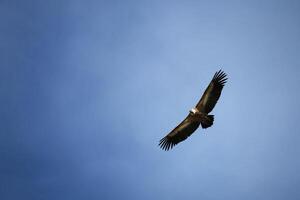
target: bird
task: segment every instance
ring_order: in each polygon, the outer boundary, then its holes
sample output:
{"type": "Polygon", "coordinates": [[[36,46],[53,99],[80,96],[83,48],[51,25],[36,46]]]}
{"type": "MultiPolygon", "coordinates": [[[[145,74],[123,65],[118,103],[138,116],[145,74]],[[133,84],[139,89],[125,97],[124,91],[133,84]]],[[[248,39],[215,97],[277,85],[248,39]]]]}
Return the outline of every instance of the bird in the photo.
{"type": "Polygon", "coordinates": [[[224,86],[227,81],[227,74],[223,71],[219,69],[214,75],[211,81],[207,87],[201,98],[198,102],[195,107],[190,110],[186,118],[178,125],[168,134],[159,141],[159,145],[163,150],[167,151],[171,149],[176,145],[186,139],[196,131],[200,125],[204,129],[208,128],[212,126],[214,121],[214,115],[208,114],[212,111],[220,97],[222,90],[224,86]]]}

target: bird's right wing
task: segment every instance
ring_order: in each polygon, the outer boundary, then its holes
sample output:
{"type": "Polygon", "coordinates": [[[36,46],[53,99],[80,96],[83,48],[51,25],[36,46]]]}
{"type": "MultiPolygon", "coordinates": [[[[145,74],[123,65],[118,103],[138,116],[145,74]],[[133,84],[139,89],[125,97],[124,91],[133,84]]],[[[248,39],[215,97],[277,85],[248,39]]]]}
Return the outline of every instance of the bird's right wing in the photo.
{"type": "Polygon", "coordinates": [[[181,123],[168,134],[163,138],[160,141],[159,146],[163,149],[167,151],[167,150],[172,149],[175,145],[189,137],[199,126],[200,122],[192,119],[191,115],[189,114],[181,123]]]}
{"type": "Polygon", "coordinates": [[[197,104],[196,107],[200,112],[207,113],[211,112],[214,107],[216,104],[220,96],[225,83],[226,83],[227,79],[226,75],[223,71],[219,70],[221,71],[216,72],[213,78],[208,86],[205,91],[200,100],[197,104]]]}

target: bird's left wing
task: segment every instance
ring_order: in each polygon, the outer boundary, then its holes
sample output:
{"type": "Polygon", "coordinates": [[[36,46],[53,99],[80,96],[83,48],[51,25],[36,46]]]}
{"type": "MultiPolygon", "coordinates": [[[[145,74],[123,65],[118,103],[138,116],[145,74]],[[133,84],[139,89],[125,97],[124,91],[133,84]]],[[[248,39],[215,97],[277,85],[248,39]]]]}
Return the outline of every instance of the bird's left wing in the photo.
{"type": "Polygon", "coordinates": [[[189,137],[199,126],[200,122],[196,120],[192,119],[194,118],[189,114],[177,127],[173,129],[170,133],[160,140],[159,146],[163,149],[167,151],[167,150],[172,149],[175,145],[189,137]]]}

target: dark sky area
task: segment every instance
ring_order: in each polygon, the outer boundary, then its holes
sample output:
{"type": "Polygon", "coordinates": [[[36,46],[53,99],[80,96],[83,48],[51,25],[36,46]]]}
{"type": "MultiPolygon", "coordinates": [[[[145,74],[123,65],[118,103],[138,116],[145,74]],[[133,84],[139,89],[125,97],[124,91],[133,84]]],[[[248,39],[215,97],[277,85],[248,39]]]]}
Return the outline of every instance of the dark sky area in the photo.
{"type": "Polygon", "coordinates": [[[41,1],[1,0],[0,6],[0,200],[97,200],[101,199],[166,200],[198,199],[209,200],[229,199],[258,200],[300,199],[300,135],[299,131],[300,73],[300,1],[188,1],[135,1],[61,0],[41,1]],[[158,146],[159,140],[179,123],[199,99],[215,72],[222,68],[230,77],[218,103],[212,113],[215,117],[214,125],[207,130],[199,129],[191,137],[168,152],[162,151],[158,146]]]}

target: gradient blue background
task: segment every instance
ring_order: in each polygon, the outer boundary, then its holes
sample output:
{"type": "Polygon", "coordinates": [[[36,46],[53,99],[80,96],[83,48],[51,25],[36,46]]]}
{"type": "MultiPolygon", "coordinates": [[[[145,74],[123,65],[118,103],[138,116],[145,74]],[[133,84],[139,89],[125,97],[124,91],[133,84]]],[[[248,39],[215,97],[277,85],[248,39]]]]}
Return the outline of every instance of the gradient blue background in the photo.
{"type": "Polygon", "coordinates": [[[0,200],[26,199],[30,200],[129,199],[170,199],[174,200],[189,199],[273,199],[300,199],[300,185],[299,85],[300,67],[300,1],[95,1],[86,0],[62,1],[24,1],[0,0],[0,7],[0,161],[0,200]],[[206,130],[199,129],[195,134],[168,153],[158,148],[158,141],[182,120],[199,99],[214,73],[221,68],[229,75],[229,80],[224,89],[220,100],[214,110],[215,126],[206,130]]]}

